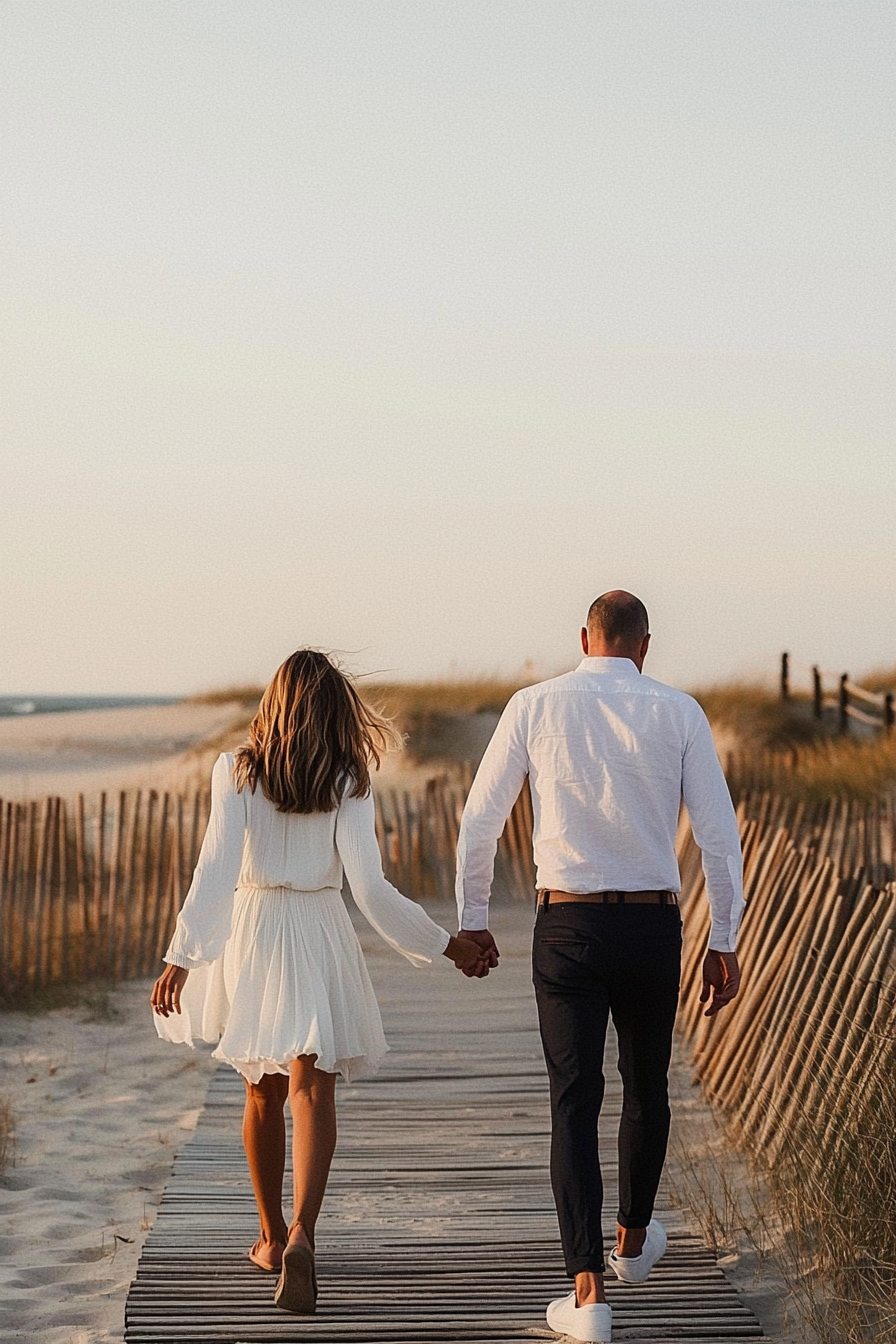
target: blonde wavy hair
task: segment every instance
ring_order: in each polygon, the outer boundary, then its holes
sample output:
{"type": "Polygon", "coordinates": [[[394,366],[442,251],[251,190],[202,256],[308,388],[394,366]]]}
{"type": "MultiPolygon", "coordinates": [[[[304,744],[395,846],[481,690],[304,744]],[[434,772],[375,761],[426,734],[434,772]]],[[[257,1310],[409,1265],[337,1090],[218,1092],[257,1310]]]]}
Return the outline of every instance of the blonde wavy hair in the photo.
{"type": "Polygon", "coordinates": [[[391,721],[365,704],[347,675],[323,652],[301,648],[284,661],[262,696],[259,709],[249,727],[248,741],[235,752],[234,779],[239,792],[248,786],[253,793],[259,784],[265,797],[281,812],[304,814],[333,811],[344,796],[363,797],[370,791],[370,761],[377,767],[386,751],[400,747],[403,740],[391,721]]]}

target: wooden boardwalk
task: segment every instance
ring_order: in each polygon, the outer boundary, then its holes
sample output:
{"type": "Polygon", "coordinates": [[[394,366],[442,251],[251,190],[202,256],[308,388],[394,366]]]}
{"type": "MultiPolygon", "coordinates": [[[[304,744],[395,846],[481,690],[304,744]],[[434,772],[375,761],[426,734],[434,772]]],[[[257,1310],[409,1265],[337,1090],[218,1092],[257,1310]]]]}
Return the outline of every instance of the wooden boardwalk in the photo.
{"type": "MultiPolygon", "coordinates": [[[[423,1344],[435,1341],[511,1343],[554,1336],[545,1325],[545,1303],[570,1289],[564,1274],[548,1178],[548,1103],[528,966],[529,911],[514,906],[496,912],[496,930],[503,953],[500,971],[482,982],[468,982],[445,963],[431,972],[415,971],[369,936],[362,936],[393,1051],[377,1079],[338,1087],[339,1145],[318,1234],[319,1302],[316,1317],[293,1317],[272,1306],[275,1280],[250,1264],[245,1253],[257,1234],[257,1218],[239,1135],[243,1093],[241,1078],[225,1066],[214,1075],[196,1135],[179,1155],[127,1301],[125,1338],[128,1344],[254,1344],[266,1341],[315,1341],[319,1344],[423,1344]]],[[[670,1233],[668,1252],[646,1286],[627,1288],[608,1275],[616,1340],[731,1340],[761,1336],[759,1325],[664,1195],[658,1209],[670,1233]]],[[[606,1226],[613,1226],[618,1075],[609,1069],[601,1148],[608,1188],[606,1226]]]]}

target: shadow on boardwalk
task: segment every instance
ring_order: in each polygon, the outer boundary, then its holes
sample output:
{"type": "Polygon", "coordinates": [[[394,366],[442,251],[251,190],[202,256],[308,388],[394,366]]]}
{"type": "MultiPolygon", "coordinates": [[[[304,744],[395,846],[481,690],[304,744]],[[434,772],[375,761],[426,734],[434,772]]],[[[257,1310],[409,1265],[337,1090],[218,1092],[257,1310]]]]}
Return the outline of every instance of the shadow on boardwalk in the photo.
{"type": "MultiPolygon", "coordinates": [[[[257,1234],[257,1220],[239,1135],[243,1090],[239,1076],[225,1067],[214,1076],[197,1134],[178,1157],[127,1303],[127,1344],[258,1344],[262,1341],[317,1341],[321,1344],[423,1344],[427,1341],[518,1341],[554,1337],[544,1323],[547,1300],[567,1291],[548,1179],[548,1101],[527,960],[531,915],[523,905],[495,910],[495,930],[503,953],[500,971],[483,982],[468,982],[444,962],[429,972],[414,971],[368,932],[360,931],[393,1050],[378,1078],[339,1088],[339,1145],[319,1230],[318,1258],[321,1293],[316,1317],[291,1317],[273,1307],[274,1279],[251,1266],[244,1253],[257,1234]]],[[[670,1232],[669,1250],[647,1285],[632,1290],[609,1280],[616,1340],[728,1340],[760,1336],[758,1323],[662,1191],[659,1211],[670,1232]]],[[[621,1098],[615,1069],[609,1069],[601,1149],[608,1185],[607,1205],[612,1226],[615,1174],[615,1131],[621,1098]]]]}

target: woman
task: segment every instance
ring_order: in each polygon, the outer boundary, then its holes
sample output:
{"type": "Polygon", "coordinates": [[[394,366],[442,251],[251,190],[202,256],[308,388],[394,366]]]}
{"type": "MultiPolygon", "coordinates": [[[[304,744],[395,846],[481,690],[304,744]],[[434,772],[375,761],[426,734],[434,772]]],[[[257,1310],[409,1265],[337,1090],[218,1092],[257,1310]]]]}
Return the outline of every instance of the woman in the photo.
{"type": "Polygon", "coordinates": [[[194,1036],[219,1042],[214,1054],[242,1072],[246,1087],[243,1138],[260,1216],[260,1235],[248,1254],[259,1268],[280,1274],[275,1300],[285,1311],[313,1313],[317,1292],[314,1259],[315,1229],[336,1141],[335,1084],[337,1073],[350,1080],[374,1071],[388,1048],[367,968],[340,893],[346,873],[357,905],[380,936],[418,966],[443,953],[460,969],[474,970],[482,954],[474,942],[452,937],[385,880],[375,832],[369,768],[398,737],[389,723],[363,704],[349,680],[320,652],[300,649],[284,662],[264,694],[243,748],[217,758],[212,777],[211,814],[194,877],[151,999],[160,1036],[192,1045],[194,1036]],[[293,1119],[294,1217],[288,1228],[282,1214],[285,1137],[284,1104],[288,1096],[293,1119]]]}

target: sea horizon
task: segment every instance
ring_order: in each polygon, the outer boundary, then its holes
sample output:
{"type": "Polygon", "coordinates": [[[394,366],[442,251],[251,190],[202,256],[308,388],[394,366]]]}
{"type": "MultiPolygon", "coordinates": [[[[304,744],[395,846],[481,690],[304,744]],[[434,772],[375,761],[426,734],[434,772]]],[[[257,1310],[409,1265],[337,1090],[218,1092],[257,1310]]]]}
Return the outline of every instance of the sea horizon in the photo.
{"type": "Polygon", "coordinates": [[[17,695],[0,695],[0,717],[31,717],[36,715],[120,708],[134,708],[143,706],[176,704],[185,697],[178,696],[126,695],[41,695],[21,694],[17,695]]]}

